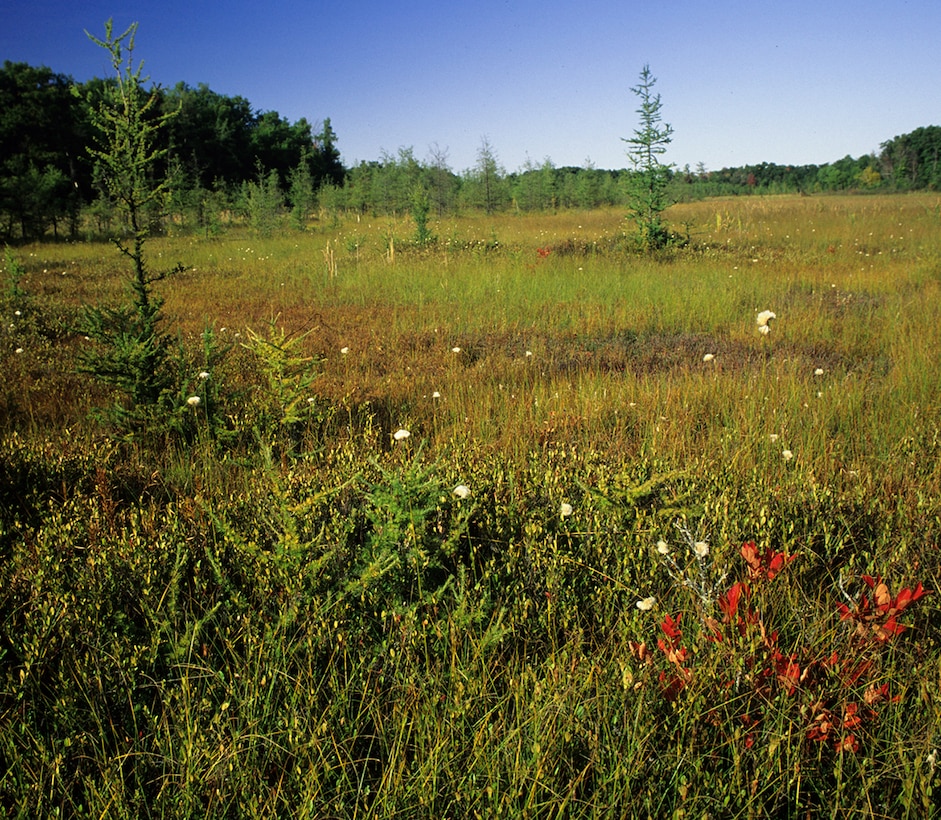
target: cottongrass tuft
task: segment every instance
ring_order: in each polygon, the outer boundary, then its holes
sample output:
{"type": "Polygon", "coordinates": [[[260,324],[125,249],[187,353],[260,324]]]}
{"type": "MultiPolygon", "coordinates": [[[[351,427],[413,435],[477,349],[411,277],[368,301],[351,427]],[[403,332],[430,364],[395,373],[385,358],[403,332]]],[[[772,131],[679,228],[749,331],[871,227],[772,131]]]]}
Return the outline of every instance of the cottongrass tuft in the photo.
{"type": "Polygon", "coordinates": [[[653,595],[648,597],[637,601],[636,604],[637,609],[643,611],[647,611],[652,610],[656,603],[656,599],[653,595]]]}
{"type": "Polygon", "coordinates": [[[411,434],[409,430],[402,428],[400,428],[394,432],[393,437],[394,441],[403,441],[408,439],[411,434]]]}
{"type": "Polygon", "coordinates": [[[463,484],[458,484],[452,491],[453,495],[460,499],[466,499],[471,495],[471,491],[469,487],[463,484]]]}
{"type": "Polygon", "coordinates": [[[200,396],[196,395],[191,395],[187,400],[187,405],[194,408],[200,406],[201,402],[200,396]]]}
{"type": "Polygon", "coordinates": [[[564,501],[560,506],[560,515],[563,517],[570,517],[573,513],[573,509],[572,505],[564,501]]]}
{"type": "Polygon", "coordinates": [[[756,320],[759,332],[766,335],[770,333],[770,322],[776,318],[776,314],[769,310],[764,310],[757,314],[756,320]]]}

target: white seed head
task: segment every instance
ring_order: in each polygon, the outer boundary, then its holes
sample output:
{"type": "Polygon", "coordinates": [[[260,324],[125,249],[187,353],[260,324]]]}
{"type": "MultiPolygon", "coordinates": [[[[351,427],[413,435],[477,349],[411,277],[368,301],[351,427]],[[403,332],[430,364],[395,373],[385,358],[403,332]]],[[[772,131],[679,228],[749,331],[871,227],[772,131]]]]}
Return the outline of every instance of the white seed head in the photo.
{"type": "Polygon", "coordinates": [[[757,324],[759,328],[768,326],[771,320],[776,319],[776,314],[769,310],[764,310],[759,313],[756,318],[757,324]]]}

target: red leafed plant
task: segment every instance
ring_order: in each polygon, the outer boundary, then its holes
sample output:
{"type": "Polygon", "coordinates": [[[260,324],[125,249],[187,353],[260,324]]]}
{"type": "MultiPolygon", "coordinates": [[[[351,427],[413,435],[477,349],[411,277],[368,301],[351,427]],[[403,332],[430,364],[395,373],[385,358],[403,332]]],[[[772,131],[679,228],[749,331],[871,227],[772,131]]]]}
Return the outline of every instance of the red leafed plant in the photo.
{"type": "Polygon", "coordinates": [[[853,607],[842,603],[837,606],[843,619],[856,622],[856,634],[863,638],[870,638],[880,643],[884,643],[905,630],[906,626],[898,621],[898,617],[913,603],[929,593],[919,582],[914,589],[905,587],[893,598],[886,584],[880,579],[865,575],[861,578],[871,591],[872,599],[864,593],[853,607]]]}
{"type": "Polygon", "coordinates": [[[770,549],[763,553],[759,552],[754,542],[747,542],[742,546],[741,551],[742,556],[748,565],[749,578],[753,580],[763,579],[770,581],[782,570],[795,559],[796,555],[787,556],[783,553],[778,553],[770,549]]]}
{"type": "MultiPolygon", "coordinates": [[[[781,648],[778,631],[768,628],[754,600],[757,589],[773,581],[796,558],[770,549],[760,551],[752,541],[741,546],[741,555],[747,566],[747,579],[734,583],[716,597],[717,618],[705,612],[703,636],[719,655],[717,664],[708,667],[720,672],[704,671],[706,685],[714,681],[723,692],[733,691],[744,710],[736,719],[745,727],[744,746],[751,749],[762,726],[763,714],[776,699],[793,704],[809,741],[829,744],[836,752],[857,752],[860,746],[859,732],[865,723],[877,717],[876,706],[898,702],[887,684],[872,680],[878,672],[878,649],[908,628],[898,618],[928,592],[920,583],[893,596],[881,578],[861,576],[869,592],[863,592],[857,601],[837,605],[841,620],[854,622],[856,627],[841,651],[802,646],[781,648]]],[[[697,679],[698,667],[692,662],[699,656],[686,647],[680,625],[682,614],[666,615],[659,625],[662,636],[656,642],[668,666],[659,673],[660,690],[666,699],[675,700],[683,689],[697,679]]],[[[646,666],[656,662],[645,643],[631,643],[631,652],[646,666]]]]}

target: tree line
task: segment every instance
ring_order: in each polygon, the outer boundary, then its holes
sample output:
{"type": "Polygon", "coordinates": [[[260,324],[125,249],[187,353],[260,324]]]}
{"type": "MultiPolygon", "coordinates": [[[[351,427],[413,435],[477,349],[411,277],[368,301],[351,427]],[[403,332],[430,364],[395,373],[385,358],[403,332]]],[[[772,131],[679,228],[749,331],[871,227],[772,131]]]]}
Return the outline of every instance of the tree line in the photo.
{"type": "MultiPolygon", "coordinates": [[[[222,95],[203,84],[193,87],[181,82],[169,89],[156,88],[156,103],[146,115],[156,120],[176,111],[158,132],[160,159],[152,173],[166,182],[166,199],[153,213],[192,230],[216,231],[224,217],[244,220],[263,233],[281,224],[286,213],[295,227],[303,230],[316,213],[412,214],[421,234],[429,217],[464,211],[532,211],[626,205],[636,187],[636,169],[602,170],[592,165],[557,167],[547,158],[508,173],[488,139],[482,138],[473,167],[457,172],[450,165],[446,149],[433,146],[419,159],[411,146],[347,168],[341,161],[337,137],[328,118],[315,127],[304,118],[292,123],[274,111],[257,111],[245,97],[222,95]]],[[[114,79],[93,79],[81,84],[48,68],[6,61],[0,71],[0,240],[7,242],[53,235],[108,234],[113,228],[112,204],[102,193],[101,169],[88,149],[96,142],[92,114],[114,79]]],[[[927,126],[883,142],[879,152],[856,158],[848,156],[828,164],[792,166],[769,163],[717,170],[665,167],[666,198],[673,201],[755,193],[941,189],[941,126],[927,126]]]]}

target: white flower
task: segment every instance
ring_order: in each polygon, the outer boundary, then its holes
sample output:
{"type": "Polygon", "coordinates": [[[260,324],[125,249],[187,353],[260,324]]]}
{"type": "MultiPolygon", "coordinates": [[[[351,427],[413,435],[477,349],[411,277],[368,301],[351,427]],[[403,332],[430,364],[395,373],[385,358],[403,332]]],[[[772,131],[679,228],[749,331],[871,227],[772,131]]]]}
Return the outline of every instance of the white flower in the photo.
{"type": "Polygon", "coordinates": [[[403,441],[409,438],[411,434],[407,429],[401,428],[397,430],[393,435],[394,441],[403,441]]]}
{"type": "Polygon", "coordinates": [[[790,461],[794,457],[792,452],[788,449],[784,449],[782,452],[782,456],[785,461],[790,461]]]}
{"type": "Polygon", "coordinates": [[[703,357],[703,362],[708,362],[712,361],[715,357],[714,354],[710,353],[706,353],[703,357]]]}
{"type": "Polygon", "coordinates": [[[564,501],[560,506],[560,515],[563,517],[570,517],[573,513],[573,509],[572,505],[564,501]]]}
{"type": "Polygon", "coordinates": [[[25,350],[21,347],[18,347],[15,351],[16,354],[22,354],[24,351],[25,350]]]}
{"type": "Polygon", "coordinates": [[[779,437],[779,434],[775,433],[773,433],[769,435],[769,440],[773,443],[777,441],[779,437]]]}
{"type": "Polygon", "coordinates": [[[20,310],[15,310],[14,313],[14,315],[18,317],[22,315],[20,310]]]}
{"type": "Polygon", "coordinates": [[[200,396],[196,395],[191,395],[187,400],[187,404],[191,407],[197,407],[201,404],[201,400],[200,396]]]}
{"type": "Polygon", "coordinates": [[[311,405],[315,404],[316,400],[314,397],[309,397],[306,402],[310,405],[311,405]]]}
{"type": "Polygon", "coordinates": [[[815,376],[819,376],[824,375],[824,369],[819,367],[815,369],[814,374],[815,376]]]}
{"type": "Polygon", "coordinates": [[[340,354],[344,355],[348,354],[350,350],[349,347],[344,347],[339,350],[340,354]]]}
{"type": "Polygon", "coordinates": [[[648,611],[652,609],[656,603],[656,598],[653,596],[649,596],[649,597],[636,601],[636,606],[639,610],[644,611],[648,611]]]}
{"type": "Polygon", "coordinates": [[[703,541],[696,541],[693,545],[693,549],[694,553],[699,560],[704,559],[709,553],[709,546],[707,542],[703,541]]]}
{"type": "Polygon", "coordinates": [[[662,540],[657,541],[656,548],[658,553],[662,555],[668,555],[670,552],[670,548],[666,541],[662,540]]]}
{"type": "Polygon", "coordinates": [[[452,491],[453,495],[460,499],[465,499],[470,496],[471,492],[470,488],[463,484],[459,484],[452,491]]]}
{"type": "Polygon", "coordinates": [[[776,318],[776,314],[769,310],[764,310],[757,315],[756,320],[759,331],[765,334],[770,333],[770,321],[776,318]]]}
{"type": "Polygon", "coordinates": [[[210,377],[210,373],[209,372],[204,370],[199,373],[198,376],[201,380],[205,380],[209,378],[210,377]]]}
{"type": "Polygon", "coordinates": [[[454,346],[456,347],[452,347],[451,352],[457,354],[461,352],[461,348],[458,346],[454,346]]]}
{"type": "Polygon", "coordinates": [[[441,395],[439,391],[434,391],[431,397],[434,399],[438,399],[442,396],[441,395]]]}
{"type": "Polygon", "coordinates": [[[527,350],[525,353],[525,356],[528,357],[532,357],[533,355],[532,351],[527,350]]]}
{"type": "Polygon", "coordinates": [[[934,770],[937,764],[937,749],[933,749],[926,757],[926,762],[932,771],[934,770]]]}

